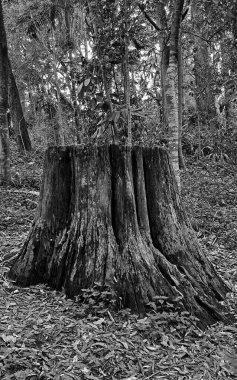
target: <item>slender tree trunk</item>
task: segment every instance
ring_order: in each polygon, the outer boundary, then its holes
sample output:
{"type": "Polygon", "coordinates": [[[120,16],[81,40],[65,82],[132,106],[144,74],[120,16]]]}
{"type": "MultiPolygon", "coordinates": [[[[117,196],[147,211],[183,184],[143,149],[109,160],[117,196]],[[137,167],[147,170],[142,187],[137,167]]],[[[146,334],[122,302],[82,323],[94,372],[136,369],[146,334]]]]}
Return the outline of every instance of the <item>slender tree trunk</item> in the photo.
{"type": "Polygon", "coordinates": [[[85,55],[85,59],[87,60],[89,59],[88,42],[88,38],[86,26],[86,19],[85,10],[82,4],[80,11],[81,13],[81,33],[84,47],[85,55]]]}
{"type": "Polygon", "coordinates": [[[11,117],[11,119],[13,124],[14,134],[16,138],[19,151],[22,153],[26,151],[31,151],[32,148],[30,139],[27,126],[27,123],[25,119],[21,103],[18,89],[12,69],[11,64],[9,59],[8,62],[8,99],[11,117]]]}
{"type": "MultiPolygon", "coordinates": [[[[82,128],[82,125],[80,125],[80,111],[77,99],[76,84],[76,80],[71,68],[71,99],[73,106],[74,117],[75,125],[75,134],[77,143],[83,143],[83,140],[84,132],[82,128]]],[[[73,58],[71,50],[69,53],[69,61],[72,69],[72,66],[73,58]]]]}
{"type": "Polygon", "coordinates": [[[162,44],[161,47],[162,51],[161,62],[161,83],[162,103],[162,109],[163,121],[163,125],[165,129],[165,131],[168,131],[168,110],[166,92],[167,71],[169,64],[169,55],[170,51],[169,46],[162,44]]]}
{"type": "Polygon", "coordinates": [[[180,29],[179,43],[178,48],[178,108],[179,128],[178,146],[179,164],[179,168],[182,169],[185,167],[184,156],[183,158],[182,147],[182,132],[183,112],[183,62],[182,45],[181,41],[182,35],[182,30],[180,29]]]}
{"type": "Polygon", "coordinates": [[[162,118],[163,118],[162,122],[165,130],[168,131],[168,117],[167,112],[166,89],[166,79],[167,71],[169,64],[169,59],[170,49],[167,43],[167,30],[168,32],[167,24],[166,11],[165,13],[164,3],[158,2],[156,6],[157,20],[160,29],[159,36],[159,41],[161,54],[160,61],[161,83],[162,106],[162,118]]]}
{"type": "Polygon", "coordinates": [[[60,86],[57,68],[56,48],[55,43],[56,43],[55,39],[54,30],[52,29],[53,50],[52,57],[52,62],[56,92],[57,103],[56,110],[55,120],[54,131],[55,144],[58,146],[60,145],[64,145],[64,137],[63,126],[62,113],[62,109],[60,91],[60,86]]]}
{"type": "Polygon", "coordinates": [[[127,143],[130,147],[132,144],[132,126],[131,115],[130,94],[130,86],[129,65],[129,55],[128,55],[129,37],[128,23],[129,15],[129,7],[128,0],[124,0],[124,20],[125,18],[124,25],[124,35],[125,33],[124,42],[124,55],[123,60],[124,82],[124,91],[126,107],[127,117],[127,143]]]}
{"type": "MultiPolygon", "coordinates": [[[[108,65],[109,62],[107,62],[103,55],[103,52],[101,48],[100,33],[99,35],[98,30],[100,27],[100,23],[97,16],[96,11],[96,7],[94,3],[92,7],[91,1],[87,1],[90,14],[91,18],[93,21],[93,28],[96,51],[100,64],[101,68],[103,85],[106,97],[109,107],[109,113],[111,117],[113,115],[114,109],[111,97],[112,81],[112,70],[111,65],[108,65]]],[[[113,142],[115,142],[116,136],[116,123],[115,121],[111,121],[111,129],[113,140],[113,142]]],[[[97,3],[97,7],[99,6],[97,3]]]]}
{"type": "Polygon", "coordinates": [[[194,69],[196,86],[195,87],[195,93],[198,111],[203,122],[208,122],[216,117],[215,101],[215,97],[212,91],[211,86],[212,77],[211,74],[211,70],[208,62],[209,62],[210,58],[207,45],[205,42],[201,42],[196,37],[196,41],[197,51],[194,57],[194,65],[195,65],[194,69]]]}
{"type": "Polygon", "coordinates": [[[0,185],[8,184],[10,180],[10,168],[9,145],[9,135],[7,119],[8,99],[8,87],[7,78],[8,70],[7,72],[8,62],[8,57],[7,42],[4,23],[3,14],[2,1],[0,0],[0,185]]]}
{"type": "Polygon", "coordinates": [[[200,325],[204,326],[217,320],[225,319],[222,308],[218,301],[222,300],[228,289],[202,251],[184,211],[177,190],[177,186],[166,150],[161,148],[124,147],[116,145],[109,146],[50,147],[46,153],[43,179],[38,210],[30,233],[18,257],[11,268],[10,275],[18,284],[27,285],[45,282],[57,289],[64,288],[66,293],[71,297],[78,295],[85,288],[92,288],[95,282],[99,283],[114,292],[119,304],[141,314],[146,311],[148,302],[152,301],[155,296],[165,296],[172,300],[181,296],[184,307],[200,318],[200,325]]]}
{"type": "Polygon", "coordinates": [[[177,65],[176,58],[171,56],[169,66],[167,73],[167,81],[166,92],[168,117],[169,131],[169,148],[171,160],[174,169],[176,180],[177,180],[178,188],[180,188],[179,158],[178,150],[179,138],[179,131],[178,126],[179,124],[177,94],[177,88],[176,84],[177,76],[177,65]]]}
{"type": "Polygon", "coordinates": [[[230,116],[232,116],[230,112],[230,106],[233,94],[234,91],[235,95],[235,91],[236,90],[232,91],[231,92],[229,87],[231,74],[230,73],[230,65],[229,46],[224,43],[226,42],[222,41],[221,44],[221,68],[222,74],[224,81],[224,91],[223,98],[221,102],[222,109],[221,112],[225,121],[227,128],[231,125],[231,121],[234,122],[234,118],[230,116]]]}
{"type": "Polygon", "coordinates": [[[54,79],[55,79],[56,88],[57,102],[55,120],[54,130],[55,144],[58,145],[64,145],[63,123],[62,116],[61,100],[60,93],[60,89],[58,76],[56,64],[56,57],[54,57],[53,60],[54,79]]]}
{"type": "MultiPolygon", "coordinates": [[[[198,110],[202,124],[210,121],[216,117],[215,98],[212,88],[212,79],[213,81],[212,71],[210,63],[210,55],[208,43],[202,39],[196,36],[194,40],[195,44],[194,65],[194,70],[196,86],[195,87],[195,96],[198,110]]],[[[194,29],[197,35],[202,35],[202,17],[200,17],[200,9],[194,1],[192,1],[191,6],[191,12],[194,29]]]]}
{"type": "Polygon", "coordinates": [[[173,167],[178,186],[180,188],[179,158],[178,150],[179,142],[179,117],[177,95],[178,62],[178,50],[180,30],[181,17],[183,8],[184,0],[176,0],[173,13],[171,29],[170,42],[170,53],[169,66],[167,72],[166,91],[167,111],[168,115],[169,133],[169,147],[171,160],[173,167]]]}
{"type": "MultiPolygon", "coordinates": [[[[77,143],[82,143],[83,141],[83,136],[84,134],[81,127],[79,117],[79,107],[77,99],[76,84],[76,82],[73,67],[73,55],[72,50],[74,46],[70,30],[71,30],[71,19],[73,16],[72,11],[71,13],[70,3],[65,2],[65,23],[66,29],[67,41],[69,48],[68,56],[69,58],[69,66],[71,82],[71,98],[73,106],[74,117],[75,125],[75,134],[77,141],[77,143]]],[[[84,21],[83,19],[84,17],[82,13],[82,21],[81,19],[82,26],[84,21]]]]}

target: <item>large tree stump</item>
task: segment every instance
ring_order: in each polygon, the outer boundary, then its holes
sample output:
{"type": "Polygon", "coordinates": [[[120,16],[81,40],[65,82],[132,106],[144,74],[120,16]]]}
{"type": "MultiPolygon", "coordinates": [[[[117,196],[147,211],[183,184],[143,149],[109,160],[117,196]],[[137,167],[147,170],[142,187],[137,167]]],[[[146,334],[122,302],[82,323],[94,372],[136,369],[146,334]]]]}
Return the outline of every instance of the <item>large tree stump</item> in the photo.
{"type": "Polygon", "coordinates": [[[166,150],[162,148],[125,147],[113,145],[97,147],[87,146],[50,148],[46,151],[43,179],[38,210],[28,238],[10,271],[10,277],[23,286],[44,282],[57,289],[64,288],[67,295],[71,297],[79,294],[82,289],[92,287],[96,281],[114,290],[124,305],[139,313],[144,313],[147,304],[155,296],[166,296],[173,299],[181,295],[186,309],[193,312],[205,325],[222,319],[224,314],[218,301],[223,300],[228,289],[202,251],[182,206],[176,183],[166,150]]]}

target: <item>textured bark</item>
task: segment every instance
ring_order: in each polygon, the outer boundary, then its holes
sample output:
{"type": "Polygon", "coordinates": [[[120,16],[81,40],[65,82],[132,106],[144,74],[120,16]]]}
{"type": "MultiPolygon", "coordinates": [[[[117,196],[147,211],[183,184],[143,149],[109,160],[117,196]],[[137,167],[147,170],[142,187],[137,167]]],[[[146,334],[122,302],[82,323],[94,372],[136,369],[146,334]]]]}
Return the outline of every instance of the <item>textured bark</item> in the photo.
{"type": "MultiPolygon", "coordinates": [[[[71,86],[70,90],[72,103],[73,107],[74,116],[75,130],[75,138],[78,144],[83,143],[83,135],[82,124],[80,127],[80,110],[77,97],[76,78],[75,71],[74,73],[73,66],[74,63],[73,58],[73,54],[74,42],[72,36],[72,27],[74,15],[73,10],[70,3],[65,3],[65,9],[64,7],[65,17],[65,24],[67,40],[67,43],[69,47],[68,55],[69,61],[68,63],[71,82],[71,86]]],[[[83,22],[80,28],[84,28],[83,22]]],[[[79,11],[82,12],[82,9],[79,11]]]]}
{"type": "Polygon", "coordinates": [[[179,121],[178,130],[178,134],[179,132],[178,139],[178,150],[179,164],[179,168],[181,169],[185,168],[185,163],[182,150],[182,134],[183,114],[183,56],[181,39],[182,37],[182,29],[180,28],[179,42],[178,47],[178,123],[179,121]]]}
{"type": "Polygon", "coordinates": [[[56,89],[57,101],[55,118],[54,131],[54,139],[55,143],[57,146],[62,145],[64,145],[65,142],[64,137],[63,125],[62,114],[62,109],[60,93],[60,87],[58,74],[57,69],[57,60],[55,52],[56,48],[54,45],[54,47],[52,61],[54,77],[55,85],[56,89]]]}
{"type": "Polygon", "coordinates": [[[13,124],[14,134],[17,140],[18,148],[20,152],[31,151],[31,143],[27,127],[27,123],[25,119],[21,103],[18,89],[13,72],[12,71],[11,64],[8,59],[8,99],[10,111],[11,119],[13,124]]]}
{"type": "Polygon", "coordinates": [[[132,144],[132,127],[131,108],[131,104],[130,83],[130,79],[129,58],[129,53],[128,49],[129,45],[129,31],[128,27],[129,13],[129,5],[127,0],[124,0],[124,35],[125,33],[124,40],[124,50],[123,65],[124,87],[124,94],[126,107],[127,131],[127,144],[130,145],[132,144]]]}
{"type": "Polygon", "coordinates": [[[7,46],[7,42],[4,23],[3,14],[2,4],[1,0],[0,1],[0,185],[4,184],[8,184],[10,179],[10,169],[9,146],[9,134],[7,120],[8,97],[7,74],[8,51],[7,46]]]}
{"type": "Polygon", "coordinates": [[[201,324],[206,325],[224,317],[219,301],[223,299],[228,289],[202,251],[180,202],[176,183],[166,150],[159,148],[124,147],[112,145],[97,147],[86,146],[49,148],[46,153],[43,180],[37,214],[28,237],[10,271],[10,277],[23,286],[44,282],[57,289],[64,288],[67,295],[71,297],[79,294],[82,289],[92,287],[95,282],[99,282],[102,286],[109,286],[116,294],[124,307],[128,307],[142,315],[146,309],[146,304],[158,295],[173,299],[181,295],[186,309],[192,312],[201,319],[201,324]]]}
{"type": "MultiPolygon", "coordinates": [[[[100,2],[99,0],[93,2],[87,1],[90,17],[92,21],[93,31],[93,38],[95,43],[95,47],[96,53],[98,57],[99,62],[102,76],[102,81],[106,98],[106,101],[108,105],[107,116],[107,120],[111,118],[110,128],[111,136],[114,143],[116,138],[116,129],[117,131],[116,123],[113,119],[114,108],[111,95],[112,91],[113,80],[112,65],[108,64],[106,51],[108,52],[103,39],[100,32],[101,22],[105,23],[110,22],[108,18],[102,21],[99,12],[98,14],[98,9],[100,2]]],[[[110,3],[110,8],[115,11],[117,5],[110,3]]],[[[122,56],[121,61],[122,63],[122,56]]]]}
{"type": "Polygon", "coordinates": [[[164,126],[167,131],[168,129],[167,103],[166,100],[165,92],[166,76],[169,63],[169,57],[170,49],[168,45],[167,44],[167,40],[168,30],[166,13],[165,8],[165,4],[159,1],[156,5],[156,10],[157,20],[160,30],[159,37],[159,41],[161,53],[160,62],[161,87],[162,99],[162,115],[163,119],[162,121],[164,126]]]}
{"type": "Polygon", "coordinates": [[[166,80],[166,96],[167,108],[169,131],[169,142],[170,156],[178,186],[180,188],[179,158],[179,116],[177,96],[178,91],[177,90],[178,64],[178,51],[180,32],[180,26],[184,0],[176,0],[173,12],[171,29],[170,42],[170,53],[169,66],[167,71],[166,80]]]}
{"type": "MultiPolygon", "coordinates": [[[[213,79],[210,54],[208,42],[207,42],[201,38],[195,36],[195,45],[194,64],[195,86],[195,96],[197,104],[198,111],[202,122],[209,122],[216,117],[215,96],[212,85],[213,79]]],[[[191,14],[195,32],[197,36],[199,35],[202,36],[203,21],[203,17],[200,13],[200,8],[194,0],[191,4],[191,14]]]]}
{"type": "Polygon", "coordinates": [[[213,79],[209,62],[210,60],[207,43],[197,39],[196,46],[197,51],[194,57],[194,70],[196,86],[195,87],[195,91],[196,99],[198,110],[203,122],[211,120],[216,117],[215,96],[212,90],[211,84],[213,79]]]}

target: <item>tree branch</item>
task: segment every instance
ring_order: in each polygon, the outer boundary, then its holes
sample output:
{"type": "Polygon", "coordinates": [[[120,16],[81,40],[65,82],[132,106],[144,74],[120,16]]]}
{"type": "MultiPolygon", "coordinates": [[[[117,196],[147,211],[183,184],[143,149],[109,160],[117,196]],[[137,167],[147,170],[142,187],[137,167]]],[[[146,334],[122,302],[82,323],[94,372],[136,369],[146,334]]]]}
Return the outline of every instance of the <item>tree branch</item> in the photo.
{"type": "Polygon", "coordinates": [[[219,33],[222,29],[223,28],[219,28],[218,30],[213,33],[211,37],[207,38],[203,37],[200,35],[193,32],[192,31],[183,29],[182,31],[183,33],[192,35],[199,38],[209,44],[211,43],[214,36],[219,33]]]}
{"type": "Polygon", "coordinates": [[[193,32],[189,30],[182,29],[182,31],[183,33],[192,35],[199,38],[207,43],[211,42],[210,41],[210,40],[205,38],[200,35],[193,32]]]}
{"type": "Polygon", "coordinates": [[[137,3],[137,5],[145,17],[150,23],[157,31],[161,31],[161,29],[155,22],[148,14],[145,10],[145,9],[144,5],[137,3]]]}

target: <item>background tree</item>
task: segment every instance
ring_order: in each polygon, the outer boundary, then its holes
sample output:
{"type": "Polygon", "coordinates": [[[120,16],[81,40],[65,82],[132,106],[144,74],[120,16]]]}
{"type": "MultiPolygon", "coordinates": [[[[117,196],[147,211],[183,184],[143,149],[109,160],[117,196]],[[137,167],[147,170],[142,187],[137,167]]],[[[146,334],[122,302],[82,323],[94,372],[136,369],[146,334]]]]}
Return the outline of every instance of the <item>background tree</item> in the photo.
{"type": "Polygon", "coordinates": [[[171,161],[173,166],[176,179],[179,187],[180,187],[179,160],[179,113],[177,97],[178,93],[178,62],[179,54],[180,34],[180,27],[184,2],[184,0],[175,0],[174,7],[171,22],[170,45],[169,64],[167,71],[166,86],[166,94],[165,92],[167,106],[167,110],[169,129],[169,146],[171,161]]]}
{"type": "Polygon", "coordinates": [[[4,23],[3,14],[2,3],[0,0],[0,184],[8,184],[10,177],[10,169],[9,146],[9,138],[7,118],[8,100],[8,84],[7,80],[8,74],[8,55],[7,42],[4,23]]]}
{"type": "Polygon", "coordinates": [[[203,32],[203,28],[205,28],[206,24],[205,20],[203,20],[203,13],[205,10],[205,5],[203,5],[203,11],[201,11],[201,5],[193,2],[192,1],[191,10],[193,29],[195,33],[194,42],[194,64],[195,86],[196,98],[198,110],[200,117],[204,124],[214,120],[216,116],[215,97],[214,89],[213,84],[213,76],[214,72],[213,68],[211,64],[211,52],[210,43],[208,43],[209,36],[207,30],[206,35],[203,32]]]}
{"type": "Polygon", "coordinates": [[[17,141],[18,148],[21,153],[27,151],[31,151],[31,142],[28,131],[28,126],[24,115],[22,106],[18,89],[13,72],[11,66],[10,60],[8,58],[8,102],[10,113],[11,121],[13,126],[14,136],[16,137],[17,141]]]}

